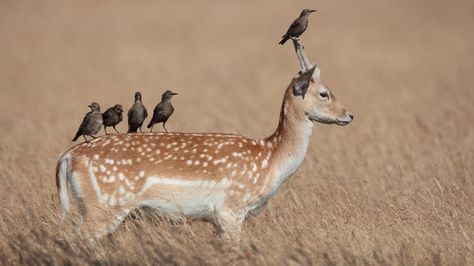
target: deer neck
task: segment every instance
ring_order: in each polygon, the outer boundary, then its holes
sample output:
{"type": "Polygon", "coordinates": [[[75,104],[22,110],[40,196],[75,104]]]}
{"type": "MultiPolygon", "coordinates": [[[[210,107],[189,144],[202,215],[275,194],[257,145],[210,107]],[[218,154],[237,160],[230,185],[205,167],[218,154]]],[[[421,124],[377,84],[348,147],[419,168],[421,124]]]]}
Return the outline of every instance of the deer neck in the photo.
{"type": "Polygon", "coordinates": [[[270,169],[267,181],[264,190],[270,196],[293,174],[294,174],[304,159],[311,137],[313,123],[308,119],[304,113],[298,111],[297,107],[298,101],[302,101],[302,97],[294,97],[287,91],[281,108],[279,124],[274,134],[265,140],[275,143],[272,153],[272,158],[270,162],[270,169]]]}

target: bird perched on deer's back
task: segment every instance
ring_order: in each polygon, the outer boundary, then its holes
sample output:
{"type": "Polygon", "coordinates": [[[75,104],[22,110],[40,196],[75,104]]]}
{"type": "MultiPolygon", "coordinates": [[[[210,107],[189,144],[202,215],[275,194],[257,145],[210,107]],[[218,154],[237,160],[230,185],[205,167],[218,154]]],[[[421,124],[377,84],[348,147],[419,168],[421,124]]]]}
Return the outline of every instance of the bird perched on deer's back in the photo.
{"type": "Polygon", "coordinates": [[[128,124],[129,126],[128,133],[132,133],[136,132],[139,128],[141,133],[142,132],[141,128],[145,119],[148,115],[147,111],[145,107],[142,102],[142,96],[140,92],[136,92],[135,95],[135,101],[133,105],[128,112],[128,124]]]}
{"type": "Polygon", "coordinates": [[[117,104],[108,109],[102,114],[104,129],[104,130],[107,136],[108,134],[106,130],[107,127],[113,127],[114,130],[118,133],[119,133],[115,126],[120,123],[123,119],[123,110],[122,106],[123,105],[117,104]]]}
{"type": "Polygon", "coordinates": [[[85,137],[86,135],[95,138],[95,136],[100,130],[103,124],[103,121],[102,116],[100,112],[100,107],[98,103],[93,102],[87,107],[91,107],[91,112],[87,113],[84,118],[75,136],[72,140],[74,142],[81,136],[83,136],[86,142],[88,142],[87,138],[85,137]]]}
{"type": "Polygon", "coordinates": [[[293,38],[297,38],[302,34],[303,34],[306,29],[308,25],[308,18],[311,13],[316,12],[316,10],[306,9],[304,9],[301,13],[299,17],[295,20],[293,22],[290,26],[286,33],[282,36],[282,40],[278,44],[283,45],[288,39],[293,38]]]}
{"type": "Polygon", "coordinates": [[[168,132],[165,126],[166,123],[169,118],[173,113],[174,112],[174,108],[171,102],[171,98],[175,95],[177,95],[177,93],[175,93],[169,90],[166,90],[162,95],[162,99],[160,103],[156,105],[153,115],[152,119],[146,128],[150,128],[150,132],[153,132],[152,131],[154,124],[159,123],[163,123],[163,128],[164,128],[166,132],[168,132]]]}

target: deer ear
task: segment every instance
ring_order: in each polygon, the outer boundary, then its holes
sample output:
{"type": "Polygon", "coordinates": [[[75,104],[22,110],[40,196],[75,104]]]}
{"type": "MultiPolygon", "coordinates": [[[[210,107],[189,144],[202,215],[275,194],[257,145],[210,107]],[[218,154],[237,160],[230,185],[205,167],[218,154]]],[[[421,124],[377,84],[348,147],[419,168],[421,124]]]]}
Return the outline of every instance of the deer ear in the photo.
{"type": "Polygon", "coordinates": [[[313,74],[313,78],[316,79],[320,79],[321,70],[320,69],[316,64],[315,69],[313,74]]]}
{"type": "Polygon", "coordinates": [[[301,74],[294,83],[293,86],[293,94],[296,96],[300,96],[304,99],[306,93],[309,87],[312,76],[313,78],[313,74],[315,71],[316,67],[312,67],[312,68],[301,74]]]}

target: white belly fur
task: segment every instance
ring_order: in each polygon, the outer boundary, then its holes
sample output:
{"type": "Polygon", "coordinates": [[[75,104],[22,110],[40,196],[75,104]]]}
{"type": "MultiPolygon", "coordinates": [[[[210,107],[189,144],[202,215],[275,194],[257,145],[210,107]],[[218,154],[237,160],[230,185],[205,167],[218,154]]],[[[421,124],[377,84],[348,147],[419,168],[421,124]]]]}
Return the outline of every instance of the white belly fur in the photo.
{"type": "Polygon", "coordinates": [[[179,216],[184,216],[190,218],[201,218],[208,217],[214,214],[215,210],[219,209],[224,205],[226,197],[225,189],[230,185],[230,181],[226,177],[218,182],[202,180],[187,180],[150,176],[147,179],[142,189],[141,193],[147,193],[147,197],[139,203],[139,207],[148,207],[154,209],[162,215],[174,217],[179,216]]]}

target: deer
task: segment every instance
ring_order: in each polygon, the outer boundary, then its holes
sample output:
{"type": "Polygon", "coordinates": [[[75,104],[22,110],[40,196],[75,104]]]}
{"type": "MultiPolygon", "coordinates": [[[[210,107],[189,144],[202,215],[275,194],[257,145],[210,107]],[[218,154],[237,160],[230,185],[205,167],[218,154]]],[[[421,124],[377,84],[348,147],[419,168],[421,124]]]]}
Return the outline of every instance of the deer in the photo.
{"type": "Polygon", "coordinates": [[[131,212],[137,209],[150,209],[165,217],[172,219],[201,219],[213,222],[221,238],[232,242],[240,239],[243,221],[250,215],[257,215],[270,198],[276,193],[285,181],[297,171],[305,156],[312,133],[313,123],[318,122],[326,124],[347,125],[353,120],[353,115],[342,106],[328,87],[321,82],[319,67],[311,64],[298,40],[292,40],[301,70],[291,81],[284,94],[277,128],[270,136],[260,139],[254,139],[238,135],[219,133],[182,133],[178,132],[125,134],[106,135],[74,146],[60,156],[57,166],[56,180],[63,220],[70,212],[70,195],[76,201],[81,219],[79,225],[92,234],[92,239],[98,239],[113,233],[116,229],[131,212]]]}

